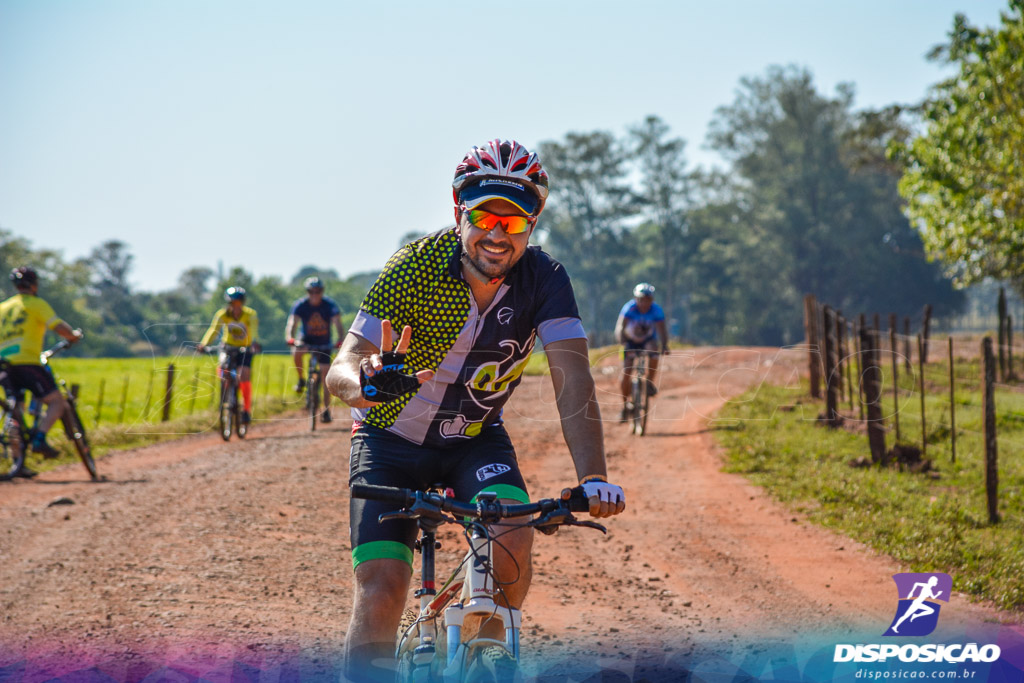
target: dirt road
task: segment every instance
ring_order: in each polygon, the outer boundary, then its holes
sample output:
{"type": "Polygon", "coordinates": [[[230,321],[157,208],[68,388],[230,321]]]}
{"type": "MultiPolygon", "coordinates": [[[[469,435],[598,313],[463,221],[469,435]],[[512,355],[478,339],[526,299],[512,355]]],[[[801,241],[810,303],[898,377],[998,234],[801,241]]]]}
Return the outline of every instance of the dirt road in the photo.
{"type": "MultiPolygon", "coordinates": [[[[348,617],[351,572],[347,511],[347,460],[350,422],[346,417],[311,435],[304,420],[293,418],[255,423],[248,440],[225,443],[208,434],[103,458],[99,466],[109,481],[92,484],[77,465],[0,487],[0,678],[33,681],[86,671],[95,680],[264,680],[271,669],[275,680],[334,678],[348,617]],[[75,504],[49,505],[64,496],[75,504]]],[[[759,638],[784,641],[826,631],[832,634],[881,633],[892,618],[896,597],[891,575],[902,568],[846,539],[813,527],[738,476],[722,473],[709,419],[725,399],[764,380],[792,382],[801,357],[769,349],[701,349],[669,356],[649,436],[636,439],[619,423],[614,358],[597,369],[611,476],[628,490],[628,512],[610,521],[608,537],[582,528],[536,539],[534,587],[524,610],[525,665],[538,672],[550,661],[624,663],[628,676],[704,649],[727,648],[759,638]]],[[[505,414],[533,495],[552,495],[573,480],[547,378],[525,378],[505,414]]],[[[942,628],[957,632],[1015,618],[957,596],[943,611],[942,628]]],[[[459,554],[458,539],[447,537],[438,560],[450,567],[459,554]]]]}

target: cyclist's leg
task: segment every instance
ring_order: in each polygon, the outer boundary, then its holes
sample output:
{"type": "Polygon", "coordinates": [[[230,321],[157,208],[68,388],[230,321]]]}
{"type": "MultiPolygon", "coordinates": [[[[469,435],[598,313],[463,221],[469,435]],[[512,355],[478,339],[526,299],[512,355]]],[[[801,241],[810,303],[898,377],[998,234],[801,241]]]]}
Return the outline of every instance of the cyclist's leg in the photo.
{"type": "MultiPolygon", "coordinates": [[[[454,490],[458,500],[473,500],[481,492],[495,492],[501,501],[512,504],[529,502],[526,484],[520,472],[513,445],[504,428],[498,424],[486,428],[477,436],[452,449],[446,481],[454,490]]],[[[505,606],[520,608],[526,598],[532,579],[532,556],[533,530],[523,526],[530,519],[506,520],[502,523],[521,527],[511,531],[509,526],[494,527],[494,536],[500,536],[491,549],[497,582],[502,586],[505,599],[499,598],[495,601],[505,606]]],[[[480,631],[480,636],[503,640],[505,636],[501,622],[497,620],[486,621],[480,631]]]]}
{"type": "Polygon", "coordinates": [[[292,353],[294,366],[297,373],[298,381],[301,383],[304,379],[303,358],[305,354],[304,350],[300,348],[294,348],[292,353]]]}
{"type": "MultiPolygon", "coordinates": [[[[394,504],[350,498],[350,531],[355,580],[352,615],[345,643],[345,675],[352,681],[377,680],[393,680],[393,670],[374,665],[373,660],[393,661],[395,636],[408,596],[417,526],[412,520],[394,520],[378,523],[379,514],[395,510],[394,504]]],[[[350,482],[420,489],[430,486],[417,476],[419,455],[417,446],[379,429],[363,426],[351,437],[350,482]]]]}
{"type": "Polygon", "coordinates": [[[624,347],[623,354],[623,371],[620,383],[620,392],[623,398],[624,403],[628,401],[630,396],[632,377],[634,370],[635,354],[628,344],[624,347]]]}
{"type": "Polygon", "coordinates": [[[251,364],[253,356],[252,352],[247,350],[240,358],[239,377],[239,386],[243,399],[244,412],[251,414],[252,410],[251,364]]]}
{"type": "Polygon", "coordinates": [[[12,367],[12,377],[16,385],[31,392],[35,396],[47,407],[45,414],[40,419],[40,423],[34,426],[35,430],[42,435],[46,435],[67,408],[67,403],[57,386],[52,376],[40,366],[30,365],[17,365],[12,367]]]}
{"type": "Polygon", "coordinates": [[[659,345],[658,347],[656,339],[652,339],[647,346],[647,350],[650,351],[648,362],[648,377],[651,383],[656,387],[657,372],[659,367],[660,353],[658,353],[659,345]]]}
{"type": "Polygon", "coordinates": [[[331,367],[332,359],[330,353],[322,352],[320,354],[320,380],[322,389],[323,403],[323,407],[327,410],[330,406],[331,402],[331,395],[328,389],[325,379],[327,371],[331,367]]]}

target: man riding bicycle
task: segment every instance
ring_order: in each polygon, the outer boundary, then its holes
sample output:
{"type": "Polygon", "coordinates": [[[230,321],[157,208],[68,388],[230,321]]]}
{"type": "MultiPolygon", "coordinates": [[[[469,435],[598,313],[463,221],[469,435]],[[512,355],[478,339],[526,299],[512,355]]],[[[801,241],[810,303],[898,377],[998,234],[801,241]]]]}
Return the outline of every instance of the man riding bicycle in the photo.
{"type": "MultiPolygon", "coordinates": [[[[303,357],[307,354],[315,354],[323,369],[330,368],[332,358],[329,351],[317,350],[310,351],[309,347],[329,348],[332,344],[332,326],[338,333],[338,341],[335,347],[340,347],[345,334],[344,326],[341,320],[340,309],[335,301],[324,295],[324,286],[319,277],[313,276],[305,281],[307,296],[295,302],[286,323],[286,338],[289,345],[294,348],[293,355],[295,368],[298,376],[295,392],[300,393],[305,389],[305,380],[303,370],[303,357]],[[296,343],[295,331],[299,320],[302,324],[301,346],[296,343]]],[[[331,398],[325,382],[323,389],[324,409],[320,419],[325,423],[331,422],[330,403],[331,398]]]]}
{"type": "Polygon", "coordinates": [[[658,392],[655,382],[659,361],[659,353],[668,354],[668,337],[663,309],[654,302],[655,287],[649,283],[643,282],[636,285],[633,291],[633,298],[622,307],[615,326],[615,336],[624,347],[623,361],[624,365],[620,388],[623,399],[623,406],[619,422],[626,422],[632,408],[630,404],[630,391],[637,355],[642,352],[649,353],[649,367],[648,371],[649,393],[652,397],[658,392]]]}
{"type": "MultiPolygon", "coordinates": [[[[548,195],[548,179],[538,157],[517,143],[495,140],[470,150],[456,169],[453,185],[455,226],[414,241],[394,254],[365,298],[326,380],[332,392],[353,408],[354,425],[349,482],[424,489],[440,484],[453,489],[456,499],[468,501],[483,492],[495,492],[504,502],[527,502],[528,496],[512,444],[502,423],[502,408],[519,382],[537,337],[545,347],[565,439],[594,516],[610,516],[624,511],[623,489],[607,482],[601,419],[589,365],[586,339],[568,275],[561,265],[528,241],[548,195]]],[[[377,521],[394,505],[351,498],[350,523],[355,582],[352,618],[346,641],[346,674],[353,680],[369,678],[373,659],[392,659],[395,633],[406,601],[417,528],[412,520],[377,521]]],[[[522,527],[502,536],[501,547],[495,551],[494,570],[512,607],[520,607],[530,585],[532,530],[522,527]]],[[[481,637],[502,637],[497,620],[482,625],[481,637]]]]}
{"type": "MultiPolygon", "coordinates": [[[[256,340],[258,332],[258,317],[255,310],[245,305],[246,293],[245,288],[232,286],[226,289],[224,296],[226,307],[218,310],[196,351],[203,353],[224,329],[220,344],[227,350],[245,348],[244,352],[239,352],[239,385],[243,398],[242,422],[247,424],[251,421],[252,401],[251,366],[254,353],[258,352],[260,347],[256,340]]],[[[223,355],[221,359],[222,365],[224,361],[223,355]]]]}
{"type": "MultiPolygon", "coordinates": [[[[82,330],[74,330],[56,315],[52,307],[38,296],[38,274],[30,267],[19,267],[11,271],[10,278],[17,291],[14,296],[0,303],[0,357],[9,364],[10,383],[13,391],[26,390],[48,407],[39,424],[34,426],[31,450],[48,458],[56,458],[60,453],[46,442],[46,434],[64,413],[67,403],[51,375],[43,366],[40,360],[45,334],[49,328],[73,344],[82,338],[82,330]]],[[[32,477],[35,472],[23,466],[17,476],[32,477]]]]}

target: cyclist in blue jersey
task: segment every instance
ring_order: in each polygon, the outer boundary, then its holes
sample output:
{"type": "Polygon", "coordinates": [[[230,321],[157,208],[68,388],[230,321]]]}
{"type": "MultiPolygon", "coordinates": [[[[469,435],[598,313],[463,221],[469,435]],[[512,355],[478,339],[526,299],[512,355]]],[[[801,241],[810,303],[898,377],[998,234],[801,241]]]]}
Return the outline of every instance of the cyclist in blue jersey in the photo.
{"type": "MultiPolygon", "coordinates": [[[[545,346],[564,436],[579,480],[590,501],[590,514],[601,517],[621,513],[626,505],[623,489],[608,482],[599,408],[588,359],[587,341],[566,269],[529,240],[548,194],[548,180],[537,156],[517,143],[495,140],[471,150],[457,167],[453,185],[456,225],[407,244],[392,257],[365,298],[326,380],[333,393],[354,408],[349,482],[423,489],[439,484],[453,489],[456,499],[469,500],[484,492],[495,492],[503,502],[525,502],[529,499],[513,446],[504,427],[502,409],[518,383],[537,339],[545,346]]],[[[417,527],[411,519],[378,523],[378,515],[394,508],[385,502],[350,499],[350,527],[355,584],[352,618],[346,641],[346,674],[351,680],[384,679],[388,676],[371,662],[393,658],[394,637],[407,598],[417,527]]],[[[496,575],[511,606],[520,607],[530,585],[532,529],[523,527],[503,535],[493,558],[496,575]]],[[[481,628],[482,637],[503,638],[499,620],[489,620],[481,628]]]]}
{"type": "MultiPolygon", "coordinates": [[[[334,347],[339,348],[345,335],[345,329],[341,319],[340,309],[335,301],[324,295],[324,284],[318,276],[306,278],[305,285],[307,296],[295,302],[287,319],[285,336],[289,345],[293,347],[294,364],[298,377],[294,392],[301,393],[305,387],[305,380],[303,366],[303,357],[310,353],[316,354],[322,368],[327,369],[331,364],[331,355],[325,349],[332,346],[332,327],[338,332],[338,340],[334,347]],[[295,337],[296,328],[300,321],[302,326],[302,332],[299,338],[295,337]],[[297,342],[301,342],[303,346],[297,346],[297,342]],[[312,351],[308,347],[315,347],[312,351]]],[[[323,393],[323,402],[324,408],[321,418],[322,422],[329,423],[332,419],[330,411],[330,394],[324,382],[323,393]]]]}
{"type": "Polygon", "coordinates": [[[657,394],[657,387],[655,382],[659,361],[659,354],[669,354],[668,337],[664,313],[661,307],[654,302],[655,286],[645,282],[636,285],[633,291],[634,298],[622,307],[615,326],[615,336],[624,347],[623,361],[624,365],[620,388],[623,399],[623,406],[619,422],[626,422],[631,408],[629,404],[631,384],[637,354],[642,351],[650,353],[648,376],[650,383],[650,396],[657,394]]]}

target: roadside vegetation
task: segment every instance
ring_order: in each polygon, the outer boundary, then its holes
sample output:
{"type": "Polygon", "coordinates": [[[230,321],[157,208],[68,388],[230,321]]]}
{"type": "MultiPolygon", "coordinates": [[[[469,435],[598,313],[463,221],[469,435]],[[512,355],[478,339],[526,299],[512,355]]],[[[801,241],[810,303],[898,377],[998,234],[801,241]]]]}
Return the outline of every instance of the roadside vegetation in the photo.
{"type": "MultiPolygon", "coordinates": [[[[953,576],[955,589],[1010,609],[1024,609],[1024,464],[1018,456],[1024,452],[1024,392],[1005,386],[996,390],[999,461],[999,524],[988,524],[980,395],[977,386],[957,386],[956,411],[956,461],[952,461],[948,394],[928,393],[925,404],[928,471],[915,473],[896,467],[852,467],[851,462],[869,455],[867,439],[854,420],[847,419],[846,428],[828,429],[816,423],[816,417],[824,412],[824,402],[811,399],[806,383],[799,388],[761,385],[725,405],[716,422],[730,427],[716,432],[720,444],[725,448],[726,470],[743,474],[810,519],[849,536],[895,558],[911,571],[942,571],[953,576]]],[[[901,443],[921,446],[920,395],[907,393],[900,400],[901,443]]],[[[893,446],[891,395],[885,398],[889,449],[893,446]]],[[[943,376],[941,363],[932,363],[926,371],[926,380],[943,376]]],[[[957,376],[968,371],[957,364],[957,376]]]]}
{"type": "MultiPolygon", "coordinates": [[[[113,449],[125,449],[217,430],[217,402],[216,357],[184,353],[177,356],[125,359],[98,358],[94,359],[55,357],[52,361],[56,376],[68,385],[79,384],[79,412],[97,459],[113,449]],[[169,420],[162,421],[169,368],[172,363],[174,368],[169,420]]],[[[295,376],[290,355],[265,353],[256,356],[253,363],[253,417],[256,422],[302,408],[303,398],[293,392],[295,376]]],[[[64,453],[58,460],[43,460],[32,453],[28,459],[29,466],[40,472],[78,459],[58,423],[50,432],[51,442],[64,453]]]]}

